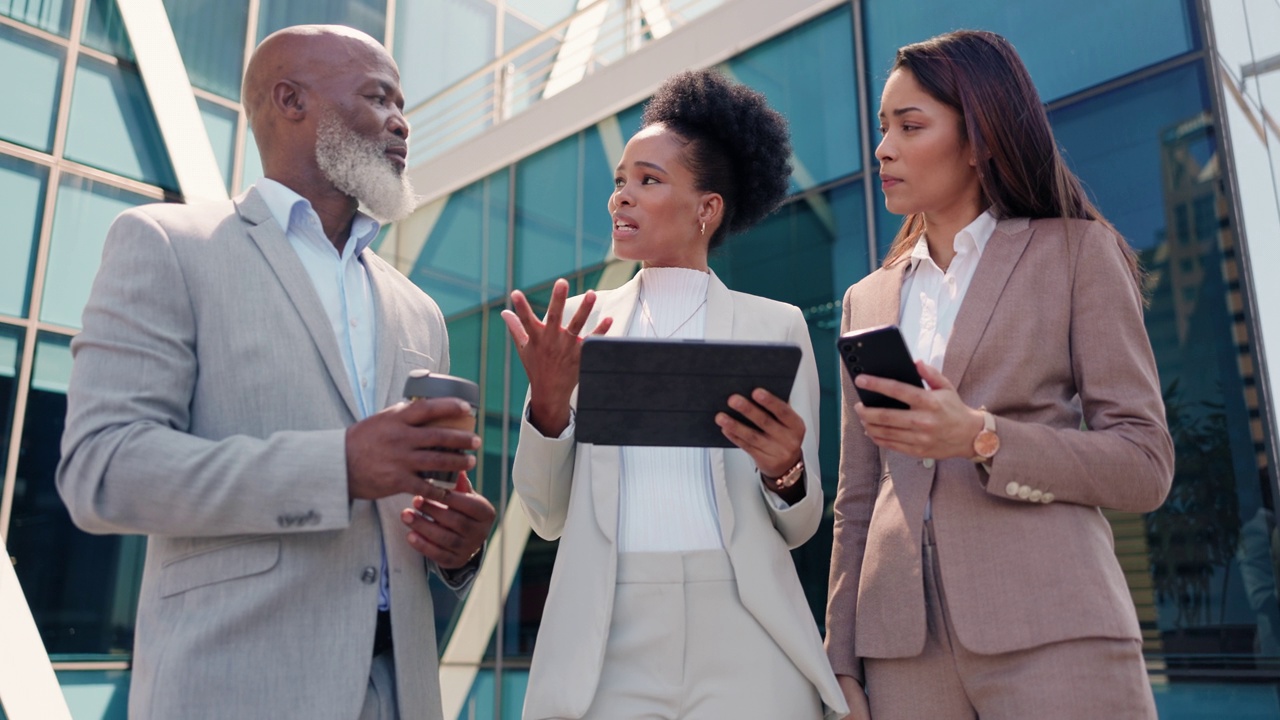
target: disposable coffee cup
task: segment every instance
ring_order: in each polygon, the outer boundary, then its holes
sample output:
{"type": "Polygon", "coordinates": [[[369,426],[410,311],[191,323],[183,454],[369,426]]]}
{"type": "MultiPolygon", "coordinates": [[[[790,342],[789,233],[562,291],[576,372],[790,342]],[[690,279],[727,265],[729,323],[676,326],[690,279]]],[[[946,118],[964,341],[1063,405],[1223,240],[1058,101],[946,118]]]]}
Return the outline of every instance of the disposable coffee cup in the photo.
{"type": "MultiPolygon", "coordinates": [[[[471,414],[439,420],[431,424],[431,427],[449,428],[474,432],[479,402],[479,388],[477,384],[467,379],[418,369],[411,371],[405,384],[404,393],[405,399],[411,401],[415,399],[456,398],[467,402],[471,408],[471,414]]],[[[449,471],[428,471],[419,475],[438,487],[452,490],[456,487],[457,473],[449,471]]],[[[437,451],[463,454],[462,451],[439,447],[430,449],[437,451]]]]}

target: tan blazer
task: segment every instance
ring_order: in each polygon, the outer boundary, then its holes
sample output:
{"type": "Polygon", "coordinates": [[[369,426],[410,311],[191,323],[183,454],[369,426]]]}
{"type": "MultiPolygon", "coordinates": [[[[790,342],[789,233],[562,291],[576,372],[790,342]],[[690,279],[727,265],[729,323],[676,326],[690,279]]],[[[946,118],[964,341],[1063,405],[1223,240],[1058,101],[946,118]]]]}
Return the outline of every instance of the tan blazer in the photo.
{"type": "MultiPolygon", "coordinates": [[[[513,470],[514,486],[534,530],[545,539],[561,538],[532,662],[524,709],[524,718],[581,718],[594,698],[610,627],[617,566],[619,448],[546,438],[524,420],[513,470]]],[[[753,460],[741,449],[711,449],[710,458],[722,539],[734,568],[742,603],[817,689],[830,715],[848,711],[822,650],[821,641],[788,551],[812,537],[824,511],[818,457],[818,380],[806,323],[797,307],[729,290],[713,273],[708,288],[706,340],[764,340],[793,342],[802,348],[803,358],[790,402],[807,424],[803,448],[808,493],[800,503],[780,511],[767,502],[753,460]]],[[[640,279],[634,278],[619,289],[601,292],[586,327],[594,327],[601,316],[615,319],[608,335],[623,336],[636,305],[640,279]]],[[[570,319],[581,297],[570,299],[563,316],[570,319]]]]}
{"type": "MultiPolygon", "coordinates": [[[[441,712],[433,606],[426,579],[433,566],[407,544],[399,513],[412,499],[404,495],[372,502],[348,498],[344,435],[358,411],[334,333],[310,277],[255,189],[230,202],[190,205],[150,205],[128,210],[113,222],[84,316],[83,331],[72,341],[73,365],[57,486],[76,524],[88,532],[146,534],[148,539],[137,618],[129,713],[132,718],[357,717],[366,693],[378,602],[379,537],[387,552],[400,709],[404,717],[439,718],[441,712]]],[[[448,370],[445,322],[435,302],[368,249],[362,254],[373,290],[377,327],[377,399],[383,406],[397,400],[409,369],[448,370]]]]}
{"type": "MultiPolygon", "coordinates": [[[[964,458],[930,462],[877,448],[865,436],[852,406],[857,395],[845,374],[841,461],[827,616],[827,652],[836,673],[862,679],[861,658],[910,658],[921,653],[927,636],[921,568],[921,538],[925,506],[930,497],[941,574],[957,636],[966,649],[989,655],[1080,637],[1141,638],[1130,594],[1114,553],[1112,532],[1099,507],[1146,513],[1161,505],[1170,487],[1174,456],[1153,355],[1143,323],[1141,302],[1113,236],[1097,222],[1013,219],[1000,222],[986,247],[955,322],[942,369],[969,407],[984,406],[995,415],[1001,446],[988,471],[964,458]]],[[[842,332],[898,321],[901,287],[908,262],[905,257],[849,288],[844,300],[842,332]]]]}

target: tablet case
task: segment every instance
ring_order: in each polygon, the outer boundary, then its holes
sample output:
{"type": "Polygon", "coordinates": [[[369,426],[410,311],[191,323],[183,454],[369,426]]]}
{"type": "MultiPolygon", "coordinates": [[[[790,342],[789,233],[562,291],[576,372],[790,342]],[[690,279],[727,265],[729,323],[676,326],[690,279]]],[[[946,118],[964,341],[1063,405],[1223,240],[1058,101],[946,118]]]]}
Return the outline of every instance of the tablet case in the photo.
{"type": "Polygon", "coordinates": [[[729,408],[726,401],[734,392],[746,396],[761,386],[780,398],[789,399],[801,357],[801,349],[795,344],[735,341],[673,340],[590,337],[583,341],[575,422],[576,441],[606,445],[706,447],[734,447],[714,421],[717,412],[724,411],[745,422],[745,418],[729,408]]]}

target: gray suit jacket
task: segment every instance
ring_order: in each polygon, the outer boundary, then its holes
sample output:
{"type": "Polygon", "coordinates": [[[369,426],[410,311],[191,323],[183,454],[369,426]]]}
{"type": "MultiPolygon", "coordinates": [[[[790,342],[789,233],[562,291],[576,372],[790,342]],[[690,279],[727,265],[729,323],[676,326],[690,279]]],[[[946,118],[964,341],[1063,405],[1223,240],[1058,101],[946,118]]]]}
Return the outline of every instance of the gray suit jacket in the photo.
{"type": "MultiPolygon", "coordinates": [[[[857,394],[844,373],[844,420],[827,617],[827,650],[836,673],[862,678],[861,658],[902,658],[918,656],[926,642],[926,613],[921,558],[924,511],[930,498],[940,572],[954,631],[965,649],[982,654],[1004,653],[1080,637],[1141,638],[1130,593],[1115,554],[1111,528],[1099,507],[1147,513],[1160,505],[1171,485],[1174,458],[1154,359],[1142,318],[1142,304],[1113,235],[1097,222],[1015,218],[1000,221],[987,245],[955,321],[942,370],[969,407],[985,406],[995,417],[1001,448],[987,470],[963,457],[932,462],[877,448],[864,434],[852,407],[857,394]]],[[[907,263],[905,258],[851,286],[845,297],[842,332],[898,321],[900,294],[907,263]]]]}
{"type": "MultiPolygon", "coordinates": [[[[547,539],[561,538],[532,662],[524,710],[525,718],[582,718],[594,698],[610,627],[617,566],[619,448],[545,438],[525,420],[523,424],[513,470],[514,486],[535,532],[547,539]]],[[[713,274],[707,291],[706,340],[792,341],[803,349],[803,358],[789,402],[807,423],[803,451],[806,467],[807,494],[802,501],[780,512],[767,501],[753,460],[740,448],[709,450],[722,539],[735,572],[742,603],[817,689],[831,716],[848,711],[822,650],[821,641],[788,551],[809,539],[817,528],[824,507],[818,462],[818,381],[807,327],[798,308],[759,297],[731,291],[713,274]]],[[[624,336],[638,299],[639,279],[633,279],[619,289],[601,292],[585,327],[594,327],[602,316],[615,319],[609,335],[624,336]]],[[[582,296],[570,299],[563,316],[570,319],[582,296]]]]}
{"type": "MultiPolygon", "coordinates": [[[[407,494],[374,502],[348,500],[344,435],[358,413],[332,328],[307,273],[259,195],[252,189],[230,202],[199,205],[148,205],[121,213],[108,232],[101,266],[84,312],[83,331],[71,343],[74,360],[57,486],[77,526],[94,533],[132,533],[149,535],[136,630],[129,715],[139,718],[356,717],[366,693],[379,591],[380,538],[387,550],[400,707],[405,717],[441,717],[432,604],[427,584],[429,564],[407,544],[398,513],[411,502],[407,494]]],[[[362,254],[374,290],[377,328],[377,397],[384,406],[393,403],[410,368],[448,371],[448,348],[444,320],[434,301],[368,249],[362,254]]]]}

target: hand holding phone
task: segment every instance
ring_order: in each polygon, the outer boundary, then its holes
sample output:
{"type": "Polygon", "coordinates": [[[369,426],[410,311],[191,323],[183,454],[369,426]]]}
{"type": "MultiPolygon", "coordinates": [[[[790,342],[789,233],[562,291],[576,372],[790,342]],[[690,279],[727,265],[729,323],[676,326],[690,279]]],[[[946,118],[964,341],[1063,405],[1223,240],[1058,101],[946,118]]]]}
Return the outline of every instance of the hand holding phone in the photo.
{"type": "MultiPolygon", "coordinates": [[[[862,373],[899,381],[923,388],[923,384],[897,325],[885,325],[846,333],[837,339],[837,348],[844,365],[853,381],[862,373]]],[[[855,386],[861,401],[868,407],[908,409],[907,405],[894,398],[855,386]]]]}

